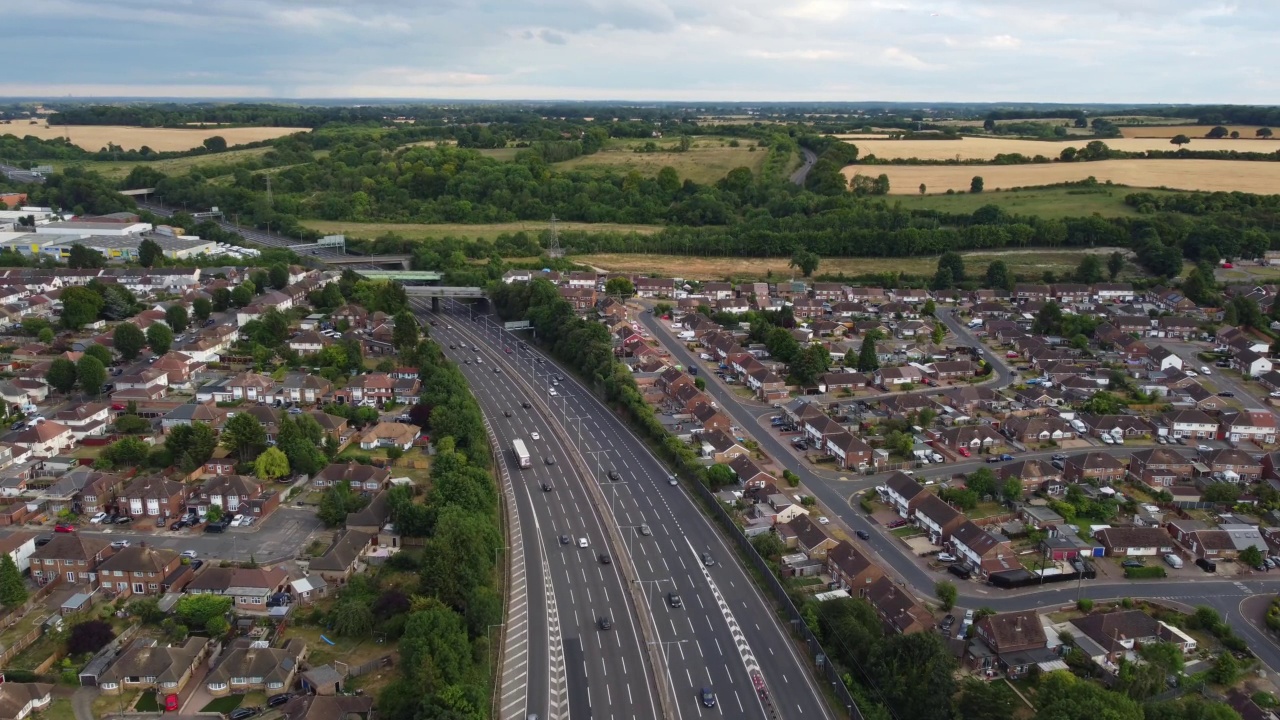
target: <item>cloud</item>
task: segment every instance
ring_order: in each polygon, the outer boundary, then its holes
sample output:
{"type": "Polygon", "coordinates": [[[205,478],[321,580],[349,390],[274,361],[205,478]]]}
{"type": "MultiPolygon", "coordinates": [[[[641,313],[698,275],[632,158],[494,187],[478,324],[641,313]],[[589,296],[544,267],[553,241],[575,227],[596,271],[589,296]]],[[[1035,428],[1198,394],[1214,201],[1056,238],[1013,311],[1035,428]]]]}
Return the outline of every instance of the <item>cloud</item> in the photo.
{"type": "Polygon", "coordinates": [[[1076,0],[1068,10],[1017,0],[439,0],[57,0],[39,0],[9,22],[7,76],[23,81],[0,86],[7,95],[114,95],[278,97],[415,97],[682,100],[820,100],[1142,102],[1273,102],[1276,83],[1268,79],[1273,34],[1269,8],[1258,2],[1207,0],[1076,0]]]}

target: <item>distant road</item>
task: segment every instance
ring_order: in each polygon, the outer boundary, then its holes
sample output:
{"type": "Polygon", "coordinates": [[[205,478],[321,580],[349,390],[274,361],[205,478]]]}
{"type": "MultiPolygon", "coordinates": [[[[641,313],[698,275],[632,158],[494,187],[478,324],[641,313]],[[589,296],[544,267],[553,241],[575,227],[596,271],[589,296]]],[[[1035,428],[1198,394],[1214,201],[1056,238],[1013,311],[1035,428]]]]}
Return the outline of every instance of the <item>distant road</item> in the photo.
{"type": "Polygon", "coordinates": [[[799,186],[803,186],[808,174],[814,166],[817,160],[817,154],[807,148],[801,147],[800,149],[803,154],[804,162],[802,166],[793,173],[790,177],[791,182],[799,186]]]}
{"type": "Polygon", "coordinates": [[[37,183],[42,184],[46,181],[42,175],[10,165],[4,164],[0,164],[0,172],[2,172],[11,180],[24,183],[37,183]]]}

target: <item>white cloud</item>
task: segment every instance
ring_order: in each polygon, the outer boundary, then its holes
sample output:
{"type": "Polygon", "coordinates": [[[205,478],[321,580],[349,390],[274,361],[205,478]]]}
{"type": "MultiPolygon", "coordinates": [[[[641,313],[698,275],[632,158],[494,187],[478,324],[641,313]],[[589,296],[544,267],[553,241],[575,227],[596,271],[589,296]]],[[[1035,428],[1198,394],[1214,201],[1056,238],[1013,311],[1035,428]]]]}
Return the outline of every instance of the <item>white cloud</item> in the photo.
{"type": "Polygon", "coordinates": [[[1069,9],[1014,0],[413,0],[39,0],[10,18],[7,38],[10,76],[24,80],[0,89],[10,95],[326,96],[738,100],[796,99],[937,101],[1214,102],[1263,103],[1274,102],[1275,82],[1269,80],[1273,26],[1267,7],[1257,2],[1207,0],[1076,0],[1069,9]]]}

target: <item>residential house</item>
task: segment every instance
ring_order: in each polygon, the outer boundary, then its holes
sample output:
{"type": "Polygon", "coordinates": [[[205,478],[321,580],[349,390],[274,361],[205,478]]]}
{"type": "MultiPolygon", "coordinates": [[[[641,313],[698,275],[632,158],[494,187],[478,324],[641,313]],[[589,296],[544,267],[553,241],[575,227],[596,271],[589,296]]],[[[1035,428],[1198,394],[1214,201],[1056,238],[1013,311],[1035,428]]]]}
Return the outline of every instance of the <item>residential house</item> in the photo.
{"type": "Polygon", "coordinates": [[[1047,637],[1035,609],[984,616],[974,624],[976,637],[989,648],[994,655],[995,664],[988,664],[989,658],[983,658],[975,664],[977,670],[999,670],[1014,680],[1025,675],[1041,661],[1052,660],[1056,657],[1047,650],[1047,637]]]}
{"type": "Polygon", "coordinates": [[[52,421],[45,421],[19,431],[9,442],[30,452],[36,458],[48,458],[70,449],[74,441],[71,429],[60,423],[52,421]]]}
{"type": "Polygon", "coordinates": [[[288,347],[300,355],[309,355],[317,353],[324,349],[331,341],[325,336],[314,330],[310,330],[301,332],[289,339],[287,343],[288,347]]]}
{"type": "Polygon", "coordinates": [[[883,368],[875,372],[875,383],[886,390],[892,390],[902,385],[922,383],[923,374],[917,367],[909,366],[883,368]]]}
{"type": "Polygon", "coordinates": [[[1230,361],[1232,368],[1249,376],[1256,377],[1266,374],[1273,369],[1272,362],[1268,357],[1254,350],[1247,349],[1234,355],[1230,361]]]}
{"type": "Polygon", "coordinates": [[[1052,416],[1032,415],[1034,416],[1016,416],[1008,418],[1001,430],[1010,438],[1025,444],[1043,443],[1051,441],[1056,442],[1074,438],[1076,433],[1068,423],[1060,417],[1052,416]]]}
{"type": "Polygon", "coordinates": [[[948,543],[954,554],[972,568],[976,569],[981,577],[986,577],[995,572],[1001,572],[1019,567],[1013,548],[1009,541],[982,528],[971,521],[965,520],[952,533],[948,543]]]}
{"type": "Polygon", "coordinates": [[[299,372],[286,374],[280,385],[280,393],[284,400],[296,403],[309,405],[321,402],[332,390],[332,384],[326,379],[317,375],[299,372]]]}
{"type": "Polygon", "coordinates": [[[265,612],[268,600],[274,595],[285,591],[289,584],[288,573],[282,568],[265,568],[209,567],[187,584],[184,591],[188,594],[209,594],[232,597],[236,611],[265,612]]]}
{"type": "Polygon", "coordinates": [[[1164,371],[1170,369],[1183,370],[1183,361],[1178,355],[1163,346],[1158,345],[1149,349],[1146,358],[1146,364],[1149,369],[1155,371],[1164,371]]]}
{"type": "Polygon", "coordinates": [[[1276,443],[1276,418],[1271,412],[1262,410],[1247,410],[1243,411],[1229,410],[1220,414],[1218,438],[1235,443],[1251,441],[1259,445],[1276,443]]]}
{"type": "Polygon", "coordinates": [[[393,422],[381,422],[364,431],[360,436],[359,444],[362,449],[369,450],[386,447],[394,447],[404,451],[410,450],[421,434],[421,428],[409,424],[393,422]]]}
{"type": "Polygon", "coordinates": [[[35,543],[36,533],[28,531],[18,531],[8,535],[0,536],[0,557],[8,555],[21,574],[26,574],[31,568],[31,558],[36,548],[35,543]]]}
{"type": "Polygon", "coordinates": [[[245,372],[231,378],[224,384],[232,400],[247,400],[252,402],[268,400],[275,385],[274,381],[269,376],[250,372],[245,372]]]}
{"type": "Polygon", "coordinates": [[[1107,663],[1117,664],[1121,658],[1130,657],[1143,645],[1159,642],[1173,642],[1185,653],[1195,649],[1195,641],[1152,618],[1142,610],[1120,610],[1107,613],[1093,613],[1068,621],[1091,640],[1103,649],[1107,663]]]}
{"type": "Polygon", "coordinates": [[[374,492],[389,487],[390,470],[385,468],[349,462],[345,464],[331,464],[318,473],[312,481],[320,487],[328,487],[344,482],[349,484],[352,490],[359,492],[364,491],[374,492]]]}
{"type": "Polygon", "coordinates": [[[34,581],[41,586],[57,581],[72,585],[91,588],[97,584],[97,568],[111,553],[107,540],[74,533],[57,533],[47,544],[36,548],[30,556],[31,574],[34,581]]]}
{"type": "Polygon", "coordinates": [[[1217,435],[1219,423],[1204,412],[1199,410],[1183,410],[1169,412],[1160,416],[1159,422],[1165,434],[1172,439],[1183,437],[1190,439],[1214,439],[1217,435]]]}
{"type": "Polygon", "coordinates": [[[885,481],[882,493],[889,504],[904,518],[910,519],[915,509],[924,498],[925,493],[924,487],[903,472],[894,472],[885,481]]]}
{"type": "Polygon", "coordinates": [[[929,375],[939,381],[950,381],[974,377],[977,373],[978,366],[974,362],[966,360],[959,361],[938,361],[926,366],[929,375]]]}
{"type": "Polygon", "coordinates": [[[135,519],[149,518],[162,522],[181,515],[187,498],[187,493],[183,484],[162,476],[154,475],[144,475],[134,479],[121,493],[118,502],[119,513],[131,516],[135,519]]]}
{"type": "Polygon", "coordinates": [[[926,531],[929,535],[930,542],[936,545],[941,545],[950,539],[954,531],[962,525],[966,520],[965,516],[932,493],[924,492],[916,504],[912,517],[913,522],[926,531]]]}
{"type": "Polygon", "coordinates": [[[0,720],[23,720],[35,712],[43,711],[50,706],[54,685],[45,683],[5,682],[0,684],[0,720]]]}
{"type": "Polygon", "coordinates": [[[99,436],[105,434],[111,419],[110,406],[103,403],[88,403],[79,405],[60,411],[54,415],[54,420],[69,429],[74,440],[78,441],[90,436],[99,436]]]}
{"type": "Polygon", "coordinates": [[[1256,481],[1261,478],[1262,470],[1261,461],[1256,459],[1249,454],[1240,450],[1231,448],[1221,448],[1202,454],[1202,462],[1207,465],[1213,478],[1217,479],[1243,483],[1256,481]]]}
{"type": "Polygon", "coordinates": [[[862,469],[872,464],[874,460],[874,449],[861,439],[846,431],[842,431],[825,437],[827,453],[837,459],[837,465],[842,469],[862,469]]]}
{"type": "Polygon", "coordinates": [[[901,588],[889,577],[881,576],[869,584],[862,595],[876,611],[886,629],[897,634],[907,634],[927,631],[933,627],[933,618],[929,611],[916,601],[906,590],[901,588]]]}
{"type": "Polygon", "coordinates": [[[1190,479],[1192,475],[1192,461],[1172,449],[1160,447],[1135,451],[1130,458],[1129,475],[1139,482],[1155,490],[1172,486],[1177,481],[1190,479]]]}
{"type": "Polygon", "coordinates": [[[362,567],[362,557],[376,536],[370,533],[352,530],[344,530],[337,535],[329,547],[318,557],[312,559],[309,563],[309,570],[323,578],[328,585],[334,587],[344,585],[348,578],[362,567]]]}
{"type": "Polygon", "coordinates": [[[1227,530],[1202,528],[1188,532],[1184,539],[1180,540],[1180,544],[1195,558],[1212,561],[1237,559],[1238,551],[1231,534],[1227,530]]]}
{"type": "Polygon", "coordinates": [[[345,389],[337,391],[333,394],[339,402],[348,402],[355,405],[375,406],[379,407],[395,400],[395,383],[391,377],[385,373],[369,373],[352,378],[345,389]]]}
{"type": "Polygon", "coordinates": [[[1158,556],[1174,551],[1171,537],[1166,530],[1156,527],[1108,527],[1094,531],[1094,537],[1103,545],[1107,556],[1158,556]]]}
{"type": "Polygon", "coordinates": [[[829,551],[836,546],[837,542],[824,531],[806,514],[797,516],[786,523],[787,526],[796,537],[796,549],[811,559],[818,560],[825,560],[829,551]]]}
{"type": "Polygon", "coordinates": [[[1124,464],[1109,453],[1099,452],[1089,452],[1068,457],[1064,464],[1063,475],[1064,480],[1072,483],[1091,482],[1104,486],[1119,483],[1126,474],[1126,468],[1124,464]]]}
{"type": "Polygon", "coordinates": [[[863,597],[868,587],[884,575],[884,571],[853,545],[845,541],[838,541],[827,553],[827,571],[834,583],[856,597],[863,597]]]}
{"type": "Polygon", "coordinates": [[[250,642],[248,638],[240,638],[233,642],[230,648],[223,653],[204,679],[205,686],[210,695],[219,697],[234,693],[260,692],[270,696],[290,690],[307,652],[306,642],[299,638],[289,639],[282,648],[262,647],[260,643],[250,642]]]}
{"type": "Polygon", "coordinates": [[[963,448],[975,453],[985,450],[989,452],[996,452],[1004,449],[1006,445],[1005,439],[989,425],[965,425],[952,427],[939,431],[929,431],[936,443],[953,451],[963,448]]]}
{"type": "Polygon", "coordinates": [[[172,550],[150,546],[136,545],[120,549],[102,561],[98,568],[100,587],[121,595],[145,595],[158,596],[165,593],[180,591],[191,578],[192,572],[190,566],[182,565],[180,555],[172,550]]]}
{"type": "Polygon", "coordinates": [[[1061,471],[1045,460],[1034,459],[1013,462],[1001,465],[996,475],[1003,481],[1011,477],[1021,478],[1025,490],[1031,492],[1042,491],[1050,495],[1062,495],[1065,491],[1065,485],[1061,471]]]}
{"type": "Polygon", "coordinates": [[[190,636],[180,645],[160,646],[155,639],[147,638],[136,640],[122,653],[109,666],[97,679],[97,686],[105,695],[118,695],[124,692],[154,690],[161,696],[180,693],[202,662],[208,657],[212,644],[207,637],[190,636]]]}
{"type": "Polygon", "coordinates": [[[716,463],[726,464],[739,456],[750,455],[750,450],[742,444],[734,437],[720,430],[712,430],[701,433],[699,437],[703,447],[703,457],[709,457],[716,463]]]}
{"type": "Polygon", "coordinates": [[[775,480],[773,476],[763,470],[747,455],[738,455],[730,461],[729,466],[735,473],[739,481],[746,490],[758,489],[775,480]]]}

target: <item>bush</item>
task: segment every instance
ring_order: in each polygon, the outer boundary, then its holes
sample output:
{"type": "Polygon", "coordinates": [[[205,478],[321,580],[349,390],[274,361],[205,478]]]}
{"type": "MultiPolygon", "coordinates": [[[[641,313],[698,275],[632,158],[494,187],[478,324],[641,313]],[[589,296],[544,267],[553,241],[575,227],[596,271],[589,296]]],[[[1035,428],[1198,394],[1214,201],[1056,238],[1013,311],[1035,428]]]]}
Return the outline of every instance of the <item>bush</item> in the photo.
{"type": "Polygon", "coordinates": [[[1090,613],[1094,604],[1092,599],[1082,598],[1077,601],[1077,609],[1083,613],[1090,613]]]}
{"type": "MultiPolygon", "coordinates": [[[[1125,568],[1125,575],[1126,579],[1152,579],[1165,578],[1167,574],[1164,568],[1159,566],[1147,566],[1149,567],[1131,568],[1125,568]]],[[[1124,600],[1132,606],[1132,601],[1127,598],[1124,600]]]]}
{"type": "Polygon", "coordinates": [[[109,623],[99,620],[90,620],[78,624],[72,627],[67,641],[67,653],[72,656],[95,653],[112,641],[115,637],[114,630],[109,623]]]}

